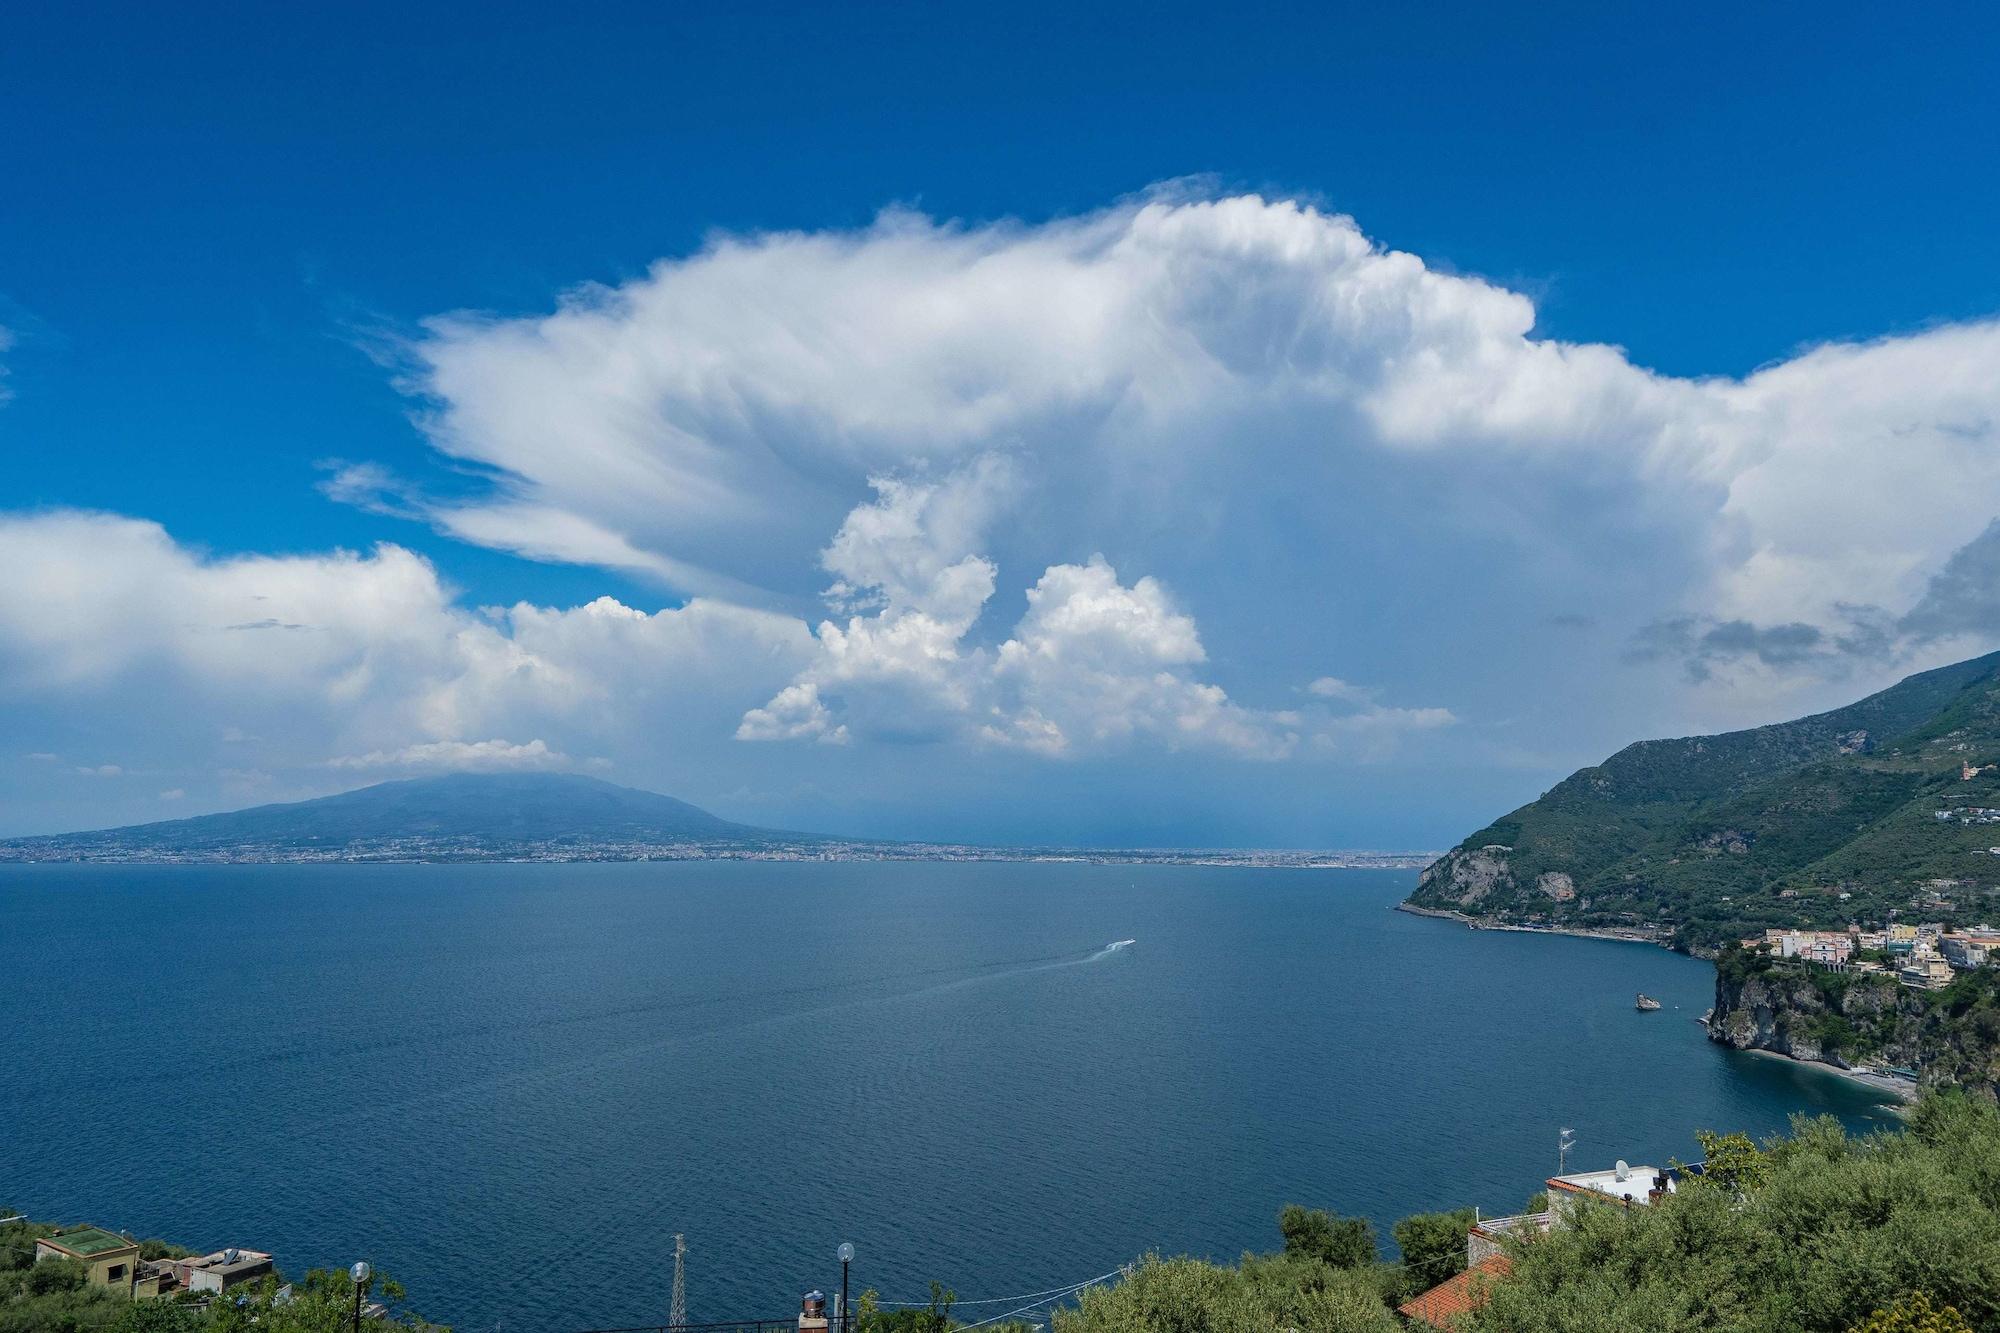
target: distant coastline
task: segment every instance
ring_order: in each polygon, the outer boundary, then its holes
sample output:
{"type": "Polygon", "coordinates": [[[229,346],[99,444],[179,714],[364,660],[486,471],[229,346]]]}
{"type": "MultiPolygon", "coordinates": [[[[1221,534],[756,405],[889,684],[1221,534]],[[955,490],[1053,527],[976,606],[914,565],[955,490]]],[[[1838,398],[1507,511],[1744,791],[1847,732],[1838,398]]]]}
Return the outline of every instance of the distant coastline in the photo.
{"type": "Polygon", "coordinates": [[[1439,853],[1354,850],[1153,848],[994,847],[969,844],[875,842],[822,839],[748,844],[740,841],[570,845],[527,844],[515,846],[468,843],[458,839],[406,839],[322,847],[240,845],[212,848],[107,846],[82,838],[49,837],[0,844],[0,864],[218,865],[327,864],[552,864],[672,861],[859,862],[905,861],[1169,865],[1306,869],[1422,869],[1439,853]]]}
{"type": "Polygon", "coordinates": [[[1518,924],[1471,916],[1451,910],[1426,908],[1405,901],[1396,905],[1396,910],[1424,917],[1453,921],[1470,929],[1566,936],[1650,945],[1671,950],[1669,932],[1641,927],[1562,927],[1518,924]]]}
{"type": "MultiPolygon", "coordinates": [[[[1696,1020],[1716,1043],[1751,1053],[1779,1058],[1800,1066],[1823,1071],[1888,1096],[1903,1104],[1915,1103],[1920,1087],[1911,1080],[1822,1058],[1809,1058],[1765,1046],[1739,1046],[1718,1036],[1712,1021],[1715,1010],[1696,1020]]],[[[1396,910],[1420,916],[1452,921],[1471,929],[1570,936],[1642,944],[1673,950],[1669,932],[1649,933],[1641,929],[1562,927],[1520,925],[1469,916],[1460,912],[1416,906],[1406,901],[1396,905],[1396,910]]]]}
{"type": "Polygon", "coordinates": [[[730,860],[826,862],[851,861],[933,861],[1422,869],[1441,853],[1366,849],[1233,849],[1190,847],[997,846],[936,840],[911,841],[821,834],[736,823],[669,796],[569,773],[453,774],[380,783],[328,796],[156,823],[57,834],[0,838],[0,863],[167,864],[546,863],[730,860]]]}

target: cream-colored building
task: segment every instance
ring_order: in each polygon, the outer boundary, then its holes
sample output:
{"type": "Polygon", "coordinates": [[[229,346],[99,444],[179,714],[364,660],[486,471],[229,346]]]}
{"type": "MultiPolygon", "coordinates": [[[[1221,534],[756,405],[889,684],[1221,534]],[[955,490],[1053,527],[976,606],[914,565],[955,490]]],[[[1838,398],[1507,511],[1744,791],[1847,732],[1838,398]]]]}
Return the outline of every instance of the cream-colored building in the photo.
{"type": "Polygon", "coordinates": [[[130,1292],[140,1263],[140,1247],[135,1241],[94,1226],[82,1226],[37,1239],[34,1256],[38,1263],[53,1258],[71,1259],[85,1266],[88,1281],[94,1285],[130,1292]]]}
{"type": "Polygon", "coordinates": [[[1943,957],[1932,956],[1921,960],[1915,960],[1899,969],[1898,978],[1903,984],[1920,989],[1940,989],[1950,984],[1953,977],[1953,969],[1943,957]]]}

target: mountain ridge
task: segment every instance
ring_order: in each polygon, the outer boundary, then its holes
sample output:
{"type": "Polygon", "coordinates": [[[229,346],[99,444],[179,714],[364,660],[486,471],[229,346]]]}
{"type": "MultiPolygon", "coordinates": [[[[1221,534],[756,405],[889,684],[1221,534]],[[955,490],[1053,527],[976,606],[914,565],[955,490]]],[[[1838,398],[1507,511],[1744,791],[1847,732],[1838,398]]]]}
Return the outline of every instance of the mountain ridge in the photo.
{"type": "Polygon", "coordinates": [[[679,799],[578,774],[541,773],[515,774],[452,773],[437,776],[394,780],[317,798],[113,828],[0,840],[0,847],[19,853],[43,849],[72,857],[92,853],[247,853],[253,849],[385,851],[393,845],[461,853],[556,845],[762,845],[778,840],[797,841],[804,836],[731,822],[679,799]]]}
{"type": "Polygon", "coordinates": [[[1669,934],[1678,946],[1703,951],[1764,925],[1832,925],[1921,904],[1937,916],[2000,914],[1994,895],[2000,860],[1986,850],[2000,835],[1968,811],[2000,808],[2000,775],[1986,768],[2000,758],[2000,652],[1919,673],[1842,708],[1739,732],[1636,742],[1472,834],[1423,872],[1409,905],[1498,923],[1575,929],[1642,928],[1669,934]],[[1963,780],[1964,764],[1983,770],[1963,780]]]}

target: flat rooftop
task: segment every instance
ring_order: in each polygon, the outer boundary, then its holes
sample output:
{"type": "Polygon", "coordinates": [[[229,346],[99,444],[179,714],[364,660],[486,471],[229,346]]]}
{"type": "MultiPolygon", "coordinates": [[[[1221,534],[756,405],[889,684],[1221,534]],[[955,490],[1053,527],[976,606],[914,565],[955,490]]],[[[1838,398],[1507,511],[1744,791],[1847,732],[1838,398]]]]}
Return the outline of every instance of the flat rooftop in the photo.
{"type": "Polygon", "coordinates": [[[116,1234],[94,1226],[87,1226],[39,1239],[76,1257],[90,1258],[127,1248],[136,1248],[136,1243],[116,1234]]]}
{"type": "MultiPolygon", "coordinates": [[[[1616,1169],[1577,1173],[1551,1178],[1547,1183],[1553,1189],[1595,1193],[1617,1202],[1629,1195],[1634,1204],[1643,1206],[1649,1203],[1648,1194],[1661,1169],[1650,1165],[1633,1165],[1628,1168],[1622,1178],[1616,1169]]],[[[1667,1187],[1671,1193],[1675,1188],[1675,1180],[1669,1174],[1667,1187]]]]}
{"type": "Polygon", "coordinates": [[[234,1260],[229,1259],[230,1250],[217,1251],[205,1256],[183,1260],[189,1269],[229,1274],[271,1263],[272,1257],[269,1253],[237,1248],[234,1260]]]}

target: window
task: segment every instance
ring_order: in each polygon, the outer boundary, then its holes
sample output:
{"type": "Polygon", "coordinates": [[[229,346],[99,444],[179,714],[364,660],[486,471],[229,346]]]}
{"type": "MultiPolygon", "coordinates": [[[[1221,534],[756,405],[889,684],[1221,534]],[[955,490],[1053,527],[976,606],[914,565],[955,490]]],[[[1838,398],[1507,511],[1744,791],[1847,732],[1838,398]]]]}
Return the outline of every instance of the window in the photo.
{"type": "Polygon", "coordinates": [[[118,1282],[124,1280],[128,1271],[124,1264],[110,1266],[106,1271],[106,1282],[118,1282]]]}

